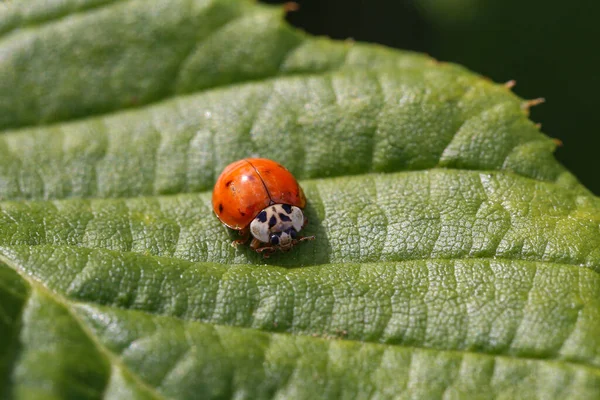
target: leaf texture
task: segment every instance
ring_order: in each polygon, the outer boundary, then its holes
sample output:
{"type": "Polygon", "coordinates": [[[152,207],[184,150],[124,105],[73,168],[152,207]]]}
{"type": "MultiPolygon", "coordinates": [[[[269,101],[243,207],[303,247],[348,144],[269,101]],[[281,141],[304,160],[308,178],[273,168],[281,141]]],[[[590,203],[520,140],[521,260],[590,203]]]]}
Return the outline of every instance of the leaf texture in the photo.
{"type": "Polygon", "coordinates": [[[231,161],[253,155],[284,161],[299,179],[370,173],[441,168],[489,171],[502,170],[584,191],[577,181],[551,156],[556,144],[539,132],[521,108],[523,103],[502,86],[494,86],[456,68],[443,66],[432,69],[394,69],[366,72],[339,72],[318,76],[287,78],[211,91],[189,97],[180,97],[152,107],[83,121],[9,132],[0,137],[0,199],[51,199],[71,197],[123,197],[205,191],[210,189],[220,171],[231,161]]]}
{"type": "Polygon", "coordinates": [[[423,55],[308,36],[286,25],[281,9],[242,0],[64,0],[0,5],[0,399],[170,399],[463,398],[586,399],[600,397],[600,202],[552,157],[556,144],[528,119],[529,102],[459,66],[437,62],[423,55]],[[229,246],[235,236],[212,215],[209,193],[220,170],[230,162],[247,156],[263,156],[282,162],[299,178],[308,198],[306,233],[318,238],[267,260],[247,249],[229,246]]]}

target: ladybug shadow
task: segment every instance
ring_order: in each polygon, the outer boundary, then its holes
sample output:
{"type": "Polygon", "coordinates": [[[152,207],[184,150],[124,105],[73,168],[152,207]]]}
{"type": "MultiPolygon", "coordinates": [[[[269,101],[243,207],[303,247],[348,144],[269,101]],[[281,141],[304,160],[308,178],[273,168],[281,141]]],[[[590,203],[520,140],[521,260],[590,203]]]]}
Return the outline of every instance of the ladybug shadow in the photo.
{"type": "MultiPolygon", "coordinates": [[[[244,254],[247,257],[248,263],[264,265],[264,264],[292,268],[317,265],[330,263],[331,249],[330,243],[327,236],[327,232],[317,211],[309,201],[303,211],[308,221],[307,226],[300,232],[300,236],[314,236],[315,240],[304,241],[297,244],[291,250],[286,252],[278,251],[269,254],[267,258],[251,249],[248,245],[242,245],[237,247],[237,252],[244,254]]],[[[229,230],[229,234],[232,241],[240,238],[238,232],[229,230]]]]}

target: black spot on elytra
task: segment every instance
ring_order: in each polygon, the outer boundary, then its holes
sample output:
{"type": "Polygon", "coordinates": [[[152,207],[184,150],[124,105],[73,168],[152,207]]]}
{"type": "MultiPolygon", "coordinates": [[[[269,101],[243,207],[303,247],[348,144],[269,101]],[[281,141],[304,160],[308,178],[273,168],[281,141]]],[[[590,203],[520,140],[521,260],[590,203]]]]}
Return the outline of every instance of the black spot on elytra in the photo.
{"type": "Polygon", "coordinates": [[[286,215],[282,213],[280,213],[278,214],[280,219],[282,220],[280,221],[287,221],[285,222],[291,221],[291,218],[286,215]]]}
{"type": "Polygon", "coordinates": [[[228,187],[234,182],[232,180],[228,180],[230,181],[226,182],[225,186],[228,187]]]}
{"type": "Polygon", "coordinates": [[[262,223],[266,222],[267,218],[267,214],[266,211],[263,210],[263,211],[259,213],[257,217],[260,222],[262,223]]]}
{"type": "Polygon", "coordinates": [[[223,212],[223,208],[224,208],[222,203],[219,203],[218,210],[219,208],[219,213],[222,213],[223,212]]]}
{"type": "Polygon", "coordinates": [[[292,210],[292,206],[287,204],[283,204],[282,207],[286,213],[290,214],[292,210]]]}
{"type": "Polygon", "coordinates": [[[245,216],[247,214],[241,210],[238,209],[239,212],[241,216],[245,216]]]}
{"type": "Polygon", "coordinates": [[[269,228],[271,228],[276,225],[277,221],[276,217],[273,214],[269,220],[269,228]]]}

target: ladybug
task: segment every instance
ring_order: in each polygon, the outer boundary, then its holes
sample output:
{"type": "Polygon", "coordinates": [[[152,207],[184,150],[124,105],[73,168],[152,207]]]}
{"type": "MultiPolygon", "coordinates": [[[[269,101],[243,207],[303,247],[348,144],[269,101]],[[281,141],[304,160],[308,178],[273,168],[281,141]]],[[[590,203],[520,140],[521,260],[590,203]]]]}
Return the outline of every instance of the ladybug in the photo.
{"type": "Polygon", "coordinates": [[[314,236],[302,237],[298,233],[308,222],[302,211],[306,204],[305,194],[292,174],[280,164],[272,160],[260,158],[247,158],[230,163],[223,171],[218,178],[213,191],[212,200],[214,213],[225,226],[234,230],[238,230],[243,239],[232,242],[234,246],[247,242],[252,234],[251,248],[266,258],[276,250],[287,251],[300,242],[314,239],[314,236]]]}

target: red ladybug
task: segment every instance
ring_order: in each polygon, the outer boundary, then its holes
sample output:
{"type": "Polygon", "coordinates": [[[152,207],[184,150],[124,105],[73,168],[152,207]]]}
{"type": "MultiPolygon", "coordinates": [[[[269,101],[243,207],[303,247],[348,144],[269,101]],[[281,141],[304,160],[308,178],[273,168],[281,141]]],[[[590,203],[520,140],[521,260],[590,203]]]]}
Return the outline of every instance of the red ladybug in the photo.
{"type": "Polygon", "coordinates": [[[214,212],[223,224],[232,229],[239,231],[243,238],[232,243],[235,245],[245,243],[252,234],[251,248],[267,257],[276,250],[287,251],[300,242],[314,239],[314,236],[300,237],[298,233],[308,222],[302,211],[306,203],[305,195],[295,178],[286,168],[272,160],[257,158],[247,158],[232,163],[225,168],[217,180],[213,192],[212,202],[214,212]]]}

